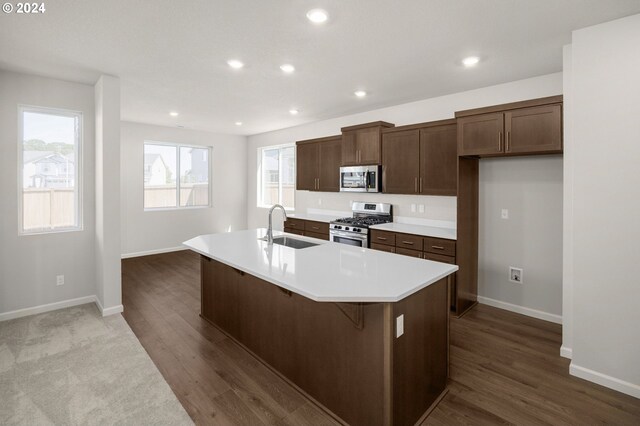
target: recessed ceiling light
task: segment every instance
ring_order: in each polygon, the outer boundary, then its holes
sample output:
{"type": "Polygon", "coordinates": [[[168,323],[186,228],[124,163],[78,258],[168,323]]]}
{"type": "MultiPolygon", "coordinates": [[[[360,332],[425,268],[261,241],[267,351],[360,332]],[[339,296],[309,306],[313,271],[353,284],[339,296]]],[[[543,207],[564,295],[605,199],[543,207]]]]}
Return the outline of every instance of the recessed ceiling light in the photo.
{"type": "Polygon", "coordinates": [[[242,126],[243,123],[239,121],[238,121],[234,123],[236,124],[234,125],[238,126],[242,126]]]}
{"type": "Polygon", "coordinates": [[[289,112],[292,115],[296,115],[300,112],[296,109],[290,109],[289,112]]]}
{"type": "Polygon", "coordinates": [[[358,90],[353,93],[358,97],[365,97],[367,94],[367,92],[363,90],[358,90]]]}
{"type": "Polygon", "coordinates": [[[295,71],[295,67],[293,65],[289,64],[284,64],[280,66],[280,68],[281,70],[286,73],[291,73],[295,71]]]}
{"type": "Polygon", "coordinates": [[[476,56],[471,56],[471,57],[464,58],[462,62],[465,67],[471,67],[477,65],[479,62],[479,58],[476,56]]]}
{"type": "Polygon", "coordinates": [[[243,67],[244,67],[244,65],[241,61],[233,59],[232,60],[228,60],[227,63],[229,66],[235,69],[239,69],[243,67]]]}
{"type": "Polygon", "coordinates": [[[173,111],[169,113],[172,117],[176,117],[180,114],[177,112],[173,111]]]}
{"type": "Polygon", "coordinates": [[[309,11],[308,11],[306,15],[308,19],[312,22],[316,24],[320,24],[325,22],[328,18],[328,14],[325,10],[321,9],[313,9],[309,11]]]}

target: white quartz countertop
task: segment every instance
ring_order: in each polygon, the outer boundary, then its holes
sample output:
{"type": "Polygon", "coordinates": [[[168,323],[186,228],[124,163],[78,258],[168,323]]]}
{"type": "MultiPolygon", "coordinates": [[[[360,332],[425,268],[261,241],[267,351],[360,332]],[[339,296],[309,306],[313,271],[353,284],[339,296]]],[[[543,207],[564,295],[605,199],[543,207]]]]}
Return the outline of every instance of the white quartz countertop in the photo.
{"type": "Polygon", "coordinates": [[[275,244],[270,246],[259,238],[266,236],[266,229],[257,229],[215,234],[202,235],[182,243],[187,247],[201,254],[313,300],[321,302],[396,302],[441,279],[458,270],[459,266],[367,249],[274,231],[274,236],[285,235],[298,239],[315,242],[320,245],[302,249],[295,249],[275,244]]]}
{"type": "Polygon", "coordinates": [[[323,222],[328,223],[337,219],[344,216],[325,215],[321,214],[297,213],[286,214],[288,218],[295,218],[305,220],[323,222]]]}
{"type": "Polygon", "coordinates": [[[403,223],[392,222],[390,223],[370,226],[370,228],[373,229],[417,235],[454,240],[458,239],[456,229],[452,228],[435,227],[431,226],[409,224],[403,223]]]}

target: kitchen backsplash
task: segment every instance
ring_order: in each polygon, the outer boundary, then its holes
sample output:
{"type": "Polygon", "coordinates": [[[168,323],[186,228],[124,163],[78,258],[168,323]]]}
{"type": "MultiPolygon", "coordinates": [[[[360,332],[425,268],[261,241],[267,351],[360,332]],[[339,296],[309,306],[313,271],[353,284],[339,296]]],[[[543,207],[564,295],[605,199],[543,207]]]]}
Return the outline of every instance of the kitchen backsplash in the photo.
{"type": "Polygon", "coordinates": [[[325,210],[343,212],[351,212],[351,201],[364,201],[389,203],[393,205],[393,213],[395,217],[401,217],[411,221],[411,219],[419,220],[424,219],[437,222],[442,222],[442,226],[455,226],[456,218],[457,198],[452,196],[440,196],[406,195],[375,193],[333,193],[302,191],[296,191],[296,211],[301,213],[319,210],[325,210]],[[420,211],[421,204],[424,208],[424,212],[420,211]],[[415,205],[415,212],[412,211],[412,205],[415,205]]]}

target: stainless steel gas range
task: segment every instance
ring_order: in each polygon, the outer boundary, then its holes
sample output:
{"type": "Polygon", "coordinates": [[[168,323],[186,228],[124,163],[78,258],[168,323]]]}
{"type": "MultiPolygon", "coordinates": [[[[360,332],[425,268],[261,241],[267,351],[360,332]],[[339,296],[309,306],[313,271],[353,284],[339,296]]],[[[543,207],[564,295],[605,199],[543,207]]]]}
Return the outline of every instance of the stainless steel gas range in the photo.
{"type": "Polygon", "coordinates": [[[353,216],[335,220],[330,223],[330,241],[341,243],[368,248],[369,246],[369,226],[391,222],[393,221],[391,204],[383,203],[352,202],[352,208],[353,216]]]}

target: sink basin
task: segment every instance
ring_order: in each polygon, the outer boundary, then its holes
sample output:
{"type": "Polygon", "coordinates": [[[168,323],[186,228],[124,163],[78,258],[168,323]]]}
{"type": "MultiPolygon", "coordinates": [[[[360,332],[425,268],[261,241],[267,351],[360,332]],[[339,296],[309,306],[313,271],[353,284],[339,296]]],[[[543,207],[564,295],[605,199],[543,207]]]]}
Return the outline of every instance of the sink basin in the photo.
{"type": "MultiPolygon", "coordinates": [[[[314,243],[285,236],[279,236],[273,238],[273,243],[296,249],[301,249],[319,245],[319,244],[314,243]]],[[[265,240],[265,238],[262,239],[265,240]]]]}

